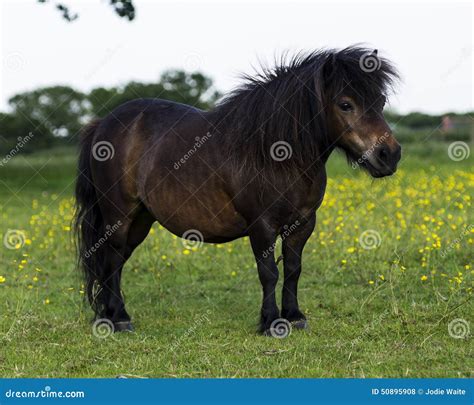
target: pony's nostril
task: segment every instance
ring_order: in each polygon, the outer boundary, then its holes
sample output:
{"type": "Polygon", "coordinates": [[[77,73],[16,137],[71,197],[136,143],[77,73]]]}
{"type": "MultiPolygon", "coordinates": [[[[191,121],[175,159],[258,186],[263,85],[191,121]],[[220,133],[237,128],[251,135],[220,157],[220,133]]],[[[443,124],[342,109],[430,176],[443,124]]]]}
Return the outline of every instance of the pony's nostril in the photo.
{"type": "Polygon", "coordinates": [[[389,157],[389,151],[388,147],[384,145],[384,146],[381,147],[379,151],[378,158],[383,162],[387,162],[387,161],[389,157]]]}

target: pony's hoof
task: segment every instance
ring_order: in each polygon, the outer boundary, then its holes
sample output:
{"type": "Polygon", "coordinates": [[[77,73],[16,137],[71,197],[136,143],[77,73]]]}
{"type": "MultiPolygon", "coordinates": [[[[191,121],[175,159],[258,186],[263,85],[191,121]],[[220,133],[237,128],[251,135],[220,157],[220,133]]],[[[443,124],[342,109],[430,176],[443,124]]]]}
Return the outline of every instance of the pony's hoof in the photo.
{"type": "Polygon", "coordinates": [[[305,330],[309,329],[309,325],[306,319],[299,319],[301,320],[296,320],[291,322],[292,327],[295,329],[301,330],[305,330]]]}
{"type": "Polygon", "coordinates": [[[133,332],[134,330],[132,323],[129,321],[120,321],[114,323],[114,332],[133,332]]]}

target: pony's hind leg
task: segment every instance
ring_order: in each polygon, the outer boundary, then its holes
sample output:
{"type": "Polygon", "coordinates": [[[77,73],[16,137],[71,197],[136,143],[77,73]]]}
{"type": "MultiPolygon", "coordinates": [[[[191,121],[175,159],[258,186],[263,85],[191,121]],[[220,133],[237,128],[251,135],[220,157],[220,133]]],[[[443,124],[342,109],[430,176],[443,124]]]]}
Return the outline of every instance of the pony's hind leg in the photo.
{"type": "Polygon", "coordinates": [[[148,233],[153,222],[152,218],[147,212],[141,211],[134,215],[133,219],[126,218],[116,221],[113,226],[116,226],[116,230],[109,236],[104,247],[104,257],[102,278],[99,282],[101,290],[100,295],[101,310],[98,316],[110,320],[114,325],[115,331],[133,330],[130,317],[125,309],[125,305],[120,285],[123,266],[137,246],[144,240],[148,233]]]}

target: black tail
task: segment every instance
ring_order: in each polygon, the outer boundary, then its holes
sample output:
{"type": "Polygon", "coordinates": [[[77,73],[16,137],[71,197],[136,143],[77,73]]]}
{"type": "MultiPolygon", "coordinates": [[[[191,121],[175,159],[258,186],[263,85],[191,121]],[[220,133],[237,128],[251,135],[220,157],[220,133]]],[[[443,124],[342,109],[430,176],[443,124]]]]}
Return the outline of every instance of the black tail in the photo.
{"type": "Polygon", "coordinates": [[[77,239],[77,248],[79,265],[84,272],[86,293],[91,306],[97,314],[100,310],[97,304],[98,302],[95,292],[95,288],[98,284],[101,278],[102,266],[100,262],[100,254],[94,254],[94,247],[102,234],[104,227],[95,187],[93,183],[90,162],[91,158],[94,134],[101,121],[97,120],[87,125],[83,130],[80,146],[80,152],[78,164],[78,171],[75,192],[76,203],[75,224],[75,231],[77,239]]]}

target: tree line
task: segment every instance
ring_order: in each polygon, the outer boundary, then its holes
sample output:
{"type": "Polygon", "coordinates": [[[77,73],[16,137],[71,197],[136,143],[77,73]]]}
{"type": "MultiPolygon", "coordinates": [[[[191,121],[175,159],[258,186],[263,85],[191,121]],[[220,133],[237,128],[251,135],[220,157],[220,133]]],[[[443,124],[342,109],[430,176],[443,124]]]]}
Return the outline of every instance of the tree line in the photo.
{"type": "MultiPolygon", "coordinates": [[[[10,112],[0,113],[0,153],[5,154],[21,143],[23,153],[60,145],[73,145],[77,143],[80,130],[92,118],[105,116],[122,103],[138,98],[161,98],[191,105],[201,109],[211,109],[221,94],[214,88],[212,79],[201,73],[189,73],[179,70],[171,70],[163,73],[156,82],[148,83],[133,81],[122,86],[110,87],[97,87],[87,93],[79,91],[68,86],[54,86],[41,88],[15,95],[9,99],[10,112]]],[[[443,115],[432,115],[416,112],[404,115],[391,111],[385,111],[386,117],[403,141],[416,141],[422,131],[431,136],[434,131],[439,131],[443,115]]],[[[473,113],[461,114],[450,114],[450,116],[459,119],[464,117],[465,121],[472,122],[473,113]]],[[[451,135],[459,138],[465,131],[464,138],[470,139],[469,130],[462,129],[451,135]]]]}
{"type": "Polygon", "coordinates": [[[201,109],[210,109],[221,94],[213,87],[212,79],[200,73],[189,73],[178,70],[163,72],[157,82],[147,83],[133,81],[122,86],[112,87],[97,87],[86,93],[82,92],[67,86],[54,86],[41,88],[15,95],[8,100],[10,112],[0,114],[0,152],[6,153],[25,137],[30,134],[34,134],[24,146],[21,151],[25,152],[52,147],[58,145],[67,145],[77,143],[80,130],[91,118],[105,116],[122,103],[138,98],[162,98],[191,105],[201,109]]]}

